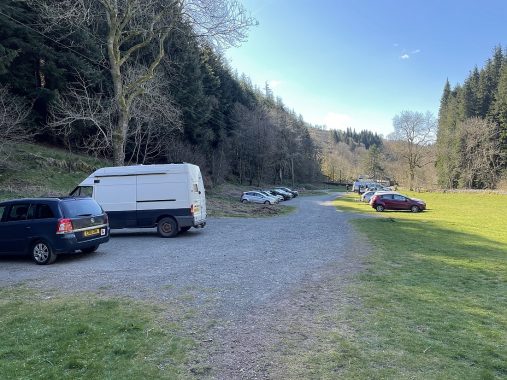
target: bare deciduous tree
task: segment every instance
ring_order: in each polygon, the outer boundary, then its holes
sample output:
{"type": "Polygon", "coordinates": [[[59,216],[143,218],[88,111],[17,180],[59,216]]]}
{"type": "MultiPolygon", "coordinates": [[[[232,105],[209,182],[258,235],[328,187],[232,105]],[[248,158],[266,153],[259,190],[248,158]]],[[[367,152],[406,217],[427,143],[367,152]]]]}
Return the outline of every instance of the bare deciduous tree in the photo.
{"type": "Polygon", "coordinates": [[[433,156],[428,154],[428,147],[435,142],[435,136],[437,125],[435,117],[429,112],[425,114],[420,112],[408,111],[404,111],[397,115],[393,119],[394,132],[389,137],[389,139],[402,142],[400,146],[399,156],[407,165],[409,177],[409,187],[413,191],[415,177],[417,168],[420,168],[433,162],[433,156]]]}
{"type": "Polygon", "coordinates": [[[122,165],[125,161],[126,147],[132,113],[132,106],[135,100],[145,92],[145,84],[153,80],[155,73],[165,54],[165,42],[169,34],[178,24],[181,18],[190,23],[199,37],[223,46],[231,45],[245,38],[247,29],[256,22],[247,15],[239,0],[53,0],[31,0],[38,5],[42,17],[47,23],[48,29],[64,25],[79,29],[86,29],[98,41],[102,43],[107,54],[106,62],[111,75],[114,92],[114,102],[111,135],[111,147],[113,151],[113,157],[115,165],[122,165]],[[129,78],[126,74],[129,65],[136,61],[139,54],[151,52],[151,59],[145,61],[145,65],[137,76],[129,78]]]}
{"type": "MultiPolygon", "coordinates": [[[[48,126],[64,139],[64,143],[70,148],[73,140],[77,140],[75,135],[80,133],[80,128],[89,128],[93,131],[80,147],[92,153],[97,156],[106,154],[114,144],[114,135],[115,125],[113,121],[115,102],[100,92],[90,90],[90,84],[84,79],[79,76],[79,81],[73,84],[66,93],[59,97],[57,101],[50,109],[51,117],[48,126]]],[[[143,85],[143,94],[135,98],[130,108],[130,122],[127,129],[126,142],[128,149],[128,163],[143,163],[164,150],[170,134],[181,127],[179,112],[172,102],[165,88],[161,77],[157,75],[155,79],[143,85]]]]}
{"type": "Polygon", "coordinates": [[[26,128],[25,124],[30,112],[30,107],[26,104],[24,100],[11,94],[7,86],[0,85],[0,163],[5,162],[9,156],[7,146],[12,145],[29,140],[31,135],[26,128]]]}

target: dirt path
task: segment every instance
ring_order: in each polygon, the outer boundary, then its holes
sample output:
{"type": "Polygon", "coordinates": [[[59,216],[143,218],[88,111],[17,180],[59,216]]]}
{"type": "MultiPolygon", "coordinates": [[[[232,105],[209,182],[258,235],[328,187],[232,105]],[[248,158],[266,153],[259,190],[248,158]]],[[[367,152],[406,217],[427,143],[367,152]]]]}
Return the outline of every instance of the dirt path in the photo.
{"type": "MultiPolygon", "coordinates": [[[[263,301],[244,309],[235,310],[225,318],[219,318],[203,340],[193,370],[197,376],[212,379],[280,379],[303,378],[312,371],[300,358],[310,352],[327,348],[322,346],[329,344],[324,337],[337,332],[342,336],[348,333],[346,324],[337,324],[343,317],[344,309],[358,301],[346,292],[346,287],[360,269],[363,258],[369,251],[369,245],[353,232],[348,223],[350,215],[338,212],[329,203],[334,196],[302,198],[298,201],[299,213],[283,221],[298,237],[292,236],[290,240],[305,248],[305,253],[301,250],[291,251],[289,243],[284,251],[289,264],[291,255],[294,260],[308,260],[308,267],[300,273],[297,283],[279,290],[263,301]],[[315,266],[315,257],[324,261],[315,266]]],[[[285,279],[281,273],[279,280],[271,279],[281,282],[285,279]]]]}

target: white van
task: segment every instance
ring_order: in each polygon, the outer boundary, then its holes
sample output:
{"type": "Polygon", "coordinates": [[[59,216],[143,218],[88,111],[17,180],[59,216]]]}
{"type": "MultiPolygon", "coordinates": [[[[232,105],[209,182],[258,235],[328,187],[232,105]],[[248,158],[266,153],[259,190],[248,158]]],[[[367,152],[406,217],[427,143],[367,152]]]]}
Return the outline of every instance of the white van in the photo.
{"type": "Polygon", "coordinates": [[[202,228],[206,223],[206,210],[205,191],[200,170],[198,166],[186,163],[180,164],[144,165],[116,167],[107,167],[98,169],[76,187],[70,195],[75,196],[92,196],[108,214],[110,227],[114,229],[125,228],[142,228],[157,227],[158,233],[163,237],[172,237],[181,231],[188,231],[191,227],[202,228]]]}

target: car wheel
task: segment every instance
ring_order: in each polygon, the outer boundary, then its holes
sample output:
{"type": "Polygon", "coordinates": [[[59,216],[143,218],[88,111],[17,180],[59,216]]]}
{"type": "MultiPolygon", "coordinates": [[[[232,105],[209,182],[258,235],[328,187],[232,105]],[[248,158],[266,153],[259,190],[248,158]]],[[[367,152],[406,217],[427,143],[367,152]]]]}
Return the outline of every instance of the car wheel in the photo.
{"type": "Polygon", "coordinates": [[[264,204],[266,205],[271,203],[269,201],[265,201],[264,204]]]}
{"type": "Polygon", "coordinates": [[[56,259],[56,255],[53,251],[51,247],[47,242],[43,241],[38,241],[31,247],[31,256],[35,263],[39,265],[45,265],[53,263],[56,259]]]}
{"type": "Polygon", "coordinates": [[[189,231],[191,227],[189,226],[184,226],[186,227],[181,227],[180,230],[180,232],[185,232],[189,231]]]}
{"type": "Polygon", "coordinates": [[[242,203],[246,203],[249,202],[245,199],[242,199],[241,201],[242,203]]]}
{"type": "Polygon", "coordinates": [[[98,249],[99,245],[94,245],[94,246],[82,249],[81,251],[84,253],[89,254],[87,253],[92,253],[96,251],[98,249]]]}
{"type": "Polygon", "coordinates": [[[415,213],[419,212],[420,211],[419,207],[414,205],[414,206],[411,207],[411,211],[415,213]]]}
{"type": "Polygon", "coordinates": [[[166,217],[161,219],[158,223],[157,228],[158,234],[162,237],[167,238],[171,238],[177,235],[178,231],[178,228],[177,223],[173,218],[169,217],[166,217]]]}
{"type": "Polygon", "coordinates": [[[383,212],[385,208],[383,207],[385,206],[383,206],[379,204],[378,206],[377,204],[375,208],[377,212],[383,212]]]}

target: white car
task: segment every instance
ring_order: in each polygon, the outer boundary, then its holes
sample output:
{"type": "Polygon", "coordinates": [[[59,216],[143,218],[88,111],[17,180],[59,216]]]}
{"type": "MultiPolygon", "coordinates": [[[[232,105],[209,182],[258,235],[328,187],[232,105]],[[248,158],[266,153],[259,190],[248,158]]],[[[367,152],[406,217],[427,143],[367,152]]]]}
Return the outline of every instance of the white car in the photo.
{"type": "Polygon", "coordinates": [[[269,190],[264,190],[259,192],[275,198],[278,199],[279,202],[284,201],[284,197],[273,192],[269,190]]]}
{"type": "MultiPolygon", "coordinates": [[[[392,191],[385,190],[387,191],[381,191],[371,190],[366,192],[361,195],[361,201],[369,203],[371,199],[374,195],[386,193],[390,193],[392,191]]],[[[393,193],[395,193],[394,191],[393,193]]],[[[397,192],[396,194],[398,194],[397,192]]]]}
{"type": "Polygon", "coordinates": [[[278,203],[278,199],[267,195],[258,191],[250,191],[248,192],[244,192],[241,197],[241,202],[244,203],[250,202],[253,203],[270,204],[272,205],[278,203]]]}

